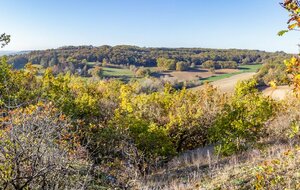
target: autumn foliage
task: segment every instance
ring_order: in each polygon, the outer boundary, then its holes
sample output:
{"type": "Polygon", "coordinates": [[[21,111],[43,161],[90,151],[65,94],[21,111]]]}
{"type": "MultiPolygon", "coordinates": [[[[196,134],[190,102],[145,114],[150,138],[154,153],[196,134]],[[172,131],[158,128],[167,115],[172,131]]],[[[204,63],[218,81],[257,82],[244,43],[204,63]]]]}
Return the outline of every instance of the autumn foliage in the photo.
{"type": "MultiPolygon", "coordinates": [[[[297,31],[300,27],[300,4],[298,0],[285,0],[281,5],[290,13],[289,16],[290,17],[287,23],[288,25],[288,30],[283,30],[278,33],[280,36],[290,31],[295,30],[297,31]]],[[[292,84],[293,84],[294,91],[297,96],[299,96],[300,88],[300,60],[299,56],[295,56],[289,60],[284,61],[287,68],[286,73],[290,76],[292,84]]]]}

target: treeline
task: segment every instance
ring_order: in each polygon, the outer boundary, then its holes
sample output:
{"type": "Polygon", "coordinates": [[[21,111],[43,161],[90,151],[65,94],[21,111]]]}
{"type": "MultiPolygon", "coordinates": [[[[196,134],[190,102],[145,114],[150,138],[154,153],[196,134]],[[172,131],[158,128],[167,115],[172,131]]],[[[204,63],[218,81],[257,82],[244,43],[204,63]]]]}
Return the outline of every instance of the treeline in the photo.
{"type": "Polygon", "coordinates": [[[58,73],[67,71],[81,75],[87,75],[88,70],[90,67],[88,63],[93,62],[104,64],[108,64],[124,66],[128,66],[133,65],[138,66],[151,67],[159,65],[159,59],[167,59],[170,61],[169,65],[164,65],[163,68],[175,70],[185,70],[191,67],[205,63],[205,67],[224,68],[235,68],[240,64],[259,64],[270,58],[280,56],[287,56],[284,52],[269,53],[267,52],[255,50],[244,50],[230,49],[226,50],[218,49],[192,48],[147,48],[123,45],[111,47],[106,45],[98,47],[88,46],[70,46],[40,51],[33,51],[27,54],[10,56],[8,62],[14,65],[15,68],[22,68],[25,64],[29,62],[43,66],[44,68],[53,67],[53,71],[58,73]]]}

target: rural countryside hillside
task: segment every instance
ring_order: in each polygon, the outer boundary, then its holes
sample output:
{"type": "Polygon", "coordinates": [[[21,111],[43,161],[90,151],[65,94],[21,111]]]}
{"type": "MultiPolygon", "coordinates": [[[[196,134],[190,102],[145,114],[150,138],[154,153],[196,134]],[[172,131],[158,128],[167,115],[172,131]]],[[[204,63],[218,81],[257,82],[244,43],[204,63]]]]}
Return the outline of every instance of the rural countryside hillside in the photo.
{"type": "Polygon", "coordinates": [[[4,0],[0,5],[4,7],[0,14],[2,20],[0,29],[0,189],[7,190],[164,190],[283,190],[300,190],[300,58],[297,45],[300,26],[300,0],[256,0],[244,2],[232,1],[163,1],[114,0],[110,1],[46,1],[30,0],[26,1],[4,0]]]}

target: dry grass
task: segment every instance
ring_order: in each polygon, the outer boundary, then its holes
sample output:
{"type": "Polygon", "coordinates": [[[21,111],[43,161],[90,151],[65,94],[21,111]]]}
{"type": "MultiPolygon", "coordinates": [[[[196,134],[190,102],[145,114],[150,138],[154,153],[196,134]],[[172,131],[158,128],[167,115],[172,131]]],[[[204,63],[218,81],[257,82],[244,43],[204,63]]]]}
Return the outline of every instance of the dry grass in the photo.
{"type": "MultiPolygon", "coordinates": [[[[238,82],[243,80],[247,80],[253,77],[256,74],[253,72],[249,72],[251,73],[243,73],[232,76],[228,78],[221,79],[210,83],[211,84],[215,87],[219,89],[222,92],[231,93],[233,92],[235,87],[238,82]]],[[[201,86],[193,88],[195,90],[203,88],[203,86],[201,86]]]]}
{"type": "Polygon", "coordinates": [[[243,154],[234,156],[227,158],[218,159],[218,157],[207,154],[207,156],[203,155],[201,150],[197,150],[183,155],[173,160],[172,162],[180,161],[178,167],[172,167],[149,176],[142,181],[139,181],[139,185],[136,189],[141,189],[148,190],[152,189],[163,190],[168,190],[211,189],[281,189],[284,187],[297,187],[300,183],[300,162],[299,160],[300,152],[297,148],[282,144],[283,145],[276,145],[262,151],[257,150],[253,150],[243,154]],[[276,182],[279,184],[271,184],[271,181],[276,179],[274,178],[281,178],[281,181],[276,182]],[[259,181],[258,176],[259,175],[263,176],[264,182],[259,181]],[[273,173],[268,172],[270,166],[273,173]],[[262,183],[262,188],[257,187],[262,183]],[[278,164],[272,164],[275,160],[278,164]]]}
{"type": "Polygon", "coordinates": [[[279,86],[275,89],[271,87],[269,87],[267,88],[262,91],[265,96],[268,96],[276,100],[283,100],[287,97],[292,94],[292,87],[288,86],[279,86]]]}
{"type": "Polygon", "coordinates": [[[203,190],[216,189],[246,189],[296,189],[300,189],[300,150],[299,146],[300,138],[300,131],[291,129],[291,125],[296,123],[299,127],[300,121],[300,101],[294,98],[290,97],[285,100],[280,108],[278,114],[268,122],[266,124],[266,136],[260,142],[260,147],[240,154],[225,158],[220,156],[214,151],[213,146],[209,146],[184,153],[168,162],[165,166],[155,171],[141,180],[136,181],[137,189],[141,189],[148,190],[152,189],[163,190],[180,190],[199,189],[203,190]]]}

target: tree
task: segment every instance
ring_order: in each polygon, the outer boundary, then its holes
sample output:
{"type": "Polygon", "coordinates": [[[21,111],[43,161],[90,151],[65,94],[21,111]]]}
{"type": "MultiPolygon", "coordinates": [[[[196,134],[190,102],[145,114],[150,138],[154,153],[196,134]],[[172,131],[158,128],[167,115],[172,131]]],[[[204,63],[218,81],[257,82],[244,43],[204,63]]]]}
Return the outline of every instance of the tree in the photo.
{"type": "Polygon", "coordinates": [[[17,190],[30,189],[75,189],[82,188],[88,178],[87,173],[80,174],[79,170],[84,171],[89,164],[86,159],[79,159],[79,157],[84,158],[83,152],[76,152],[78,147],[68,130],[70,126],[64,116],[60,114],[57,110],[50,105],[44,105],[40,104],[39,106],[30,106],[24,109],[18,109],[14,110],[5,118],[4,122],[0,122],[1,129],[0,134],[0,185],[2,189],[13,189],[17,190]]]}
{"type": "MultiPolygon", "coordinates": [[[[278,33],[279,36],[281,36],[287,32],[293,30],[298,30],[300,27],[300,4],[299,0],[285,0],[282,4],[281,2],[282,7],[284,7],[290,14],[289,16],[290,18],[287,23],[288,23],[288,27],[287,30],[283,30],[278,33]]],[[[294,91],[297,96],[299,96],[300,94],[300,59],[299,55],[295,56],[289,60],[285,60],[285,64],[287,68],[287,72],[291,77],[291,81],[294,87],[294,91]]]]}
{"type": "Polygon", "coordinates": [[[196,64],[193,62],[192,62],[190,67],[193,69],[196,68],[196,64]]]}
{"type": "Polygon", "coordinates": [[[99,79],[101,76],[102,78],[103,70],[101,67],[97,66],[95,66],[95,67],[89,70],[90,71],[90,75],[95,79],[99,79]]]}
{"type": "Polygon", "coordinates": [[[81,76],[86,76],[84,77],[88,76],[88,65],[87,67],[86,63],[82,69],[81,76]]]}
{"type": "Polygon", "coordinates": [[[251,59],[248,57],[246,57],[246,58],[242,60],[242,64],[246,65],[251,63],[251,59]]]}
{"type": "Polygon", "coordinates": [[[117,46],[113,47],[107,46],[94,47],[86,46],[79,46],[77,47],[71,46],[69,47],[64,47],[53,50],[33,51],[27,54],[10,56],[9,61],[10,63],[14,63],[20,59],[27,60],[27,62],[18,65],[23,66],[28,62],[32,62],[34,64],[41,64],[43,57],[46,58],[48,63],[51,62],[50,66],[55,63],[61,64],[62,66],[61,72],[63,72],[65,67],[64,64],[71,62],[75,63],[76,69],[83,67],[85,60],[92,62],[98,61],[102,62],[102,66],[108,65],[134,65],[138,67],[142,66],[147,67],[154,67],[158,65],[164,70],[176,70],[176,62],[180,62],[195,63],[195,65],[200,65],[206,61],[224,62],[233,61],[240,63],[247,57],[249,57],[250,64],[259,62],[260,63],[271,57],[275,57],[279,55],[288,55],[282,52],[268,53],[259,51],[241,50],[210,50],[199,48],[162,48],[143,48],[132,46],[117,46]],[[169,60],[169,64],[160,65],[159,60],[161,57],[164,61],[169,60]],[[57,56],[58,61],[55,60],[57,56]]]}
{"type": "Polygon", "coordinates": [[[212,68],[216,69],[216,67],[217,63],[215,61],[209,60],[207,61],[205,61],[202,65],[203,68],[207,68],[208,69],[212,68]]]}
{"type": "Polygon", "coordinates": [[[176,68],[176,64],[174,59],[162,58],[158,58],[157,61],[157,66],[165,70],[175,70],[176,68]]]}
{"type": "MultiPolygon", "coordinates": [[[[68,57],[66,61],[70,63],[77,63],[77,60],[73,57],[68,57]]],[[[86,60],[85,59],[85,61],[86,61],[86,60]]]]}
{"type": "Polygon", "coordinates": [[[83,64],[87,64],[89,62],[85,59],[84,59],[80,62],[83,64]]]}
{"type": "Polygon", "coordinates": [[[57,65],[54,63],[54,59],[52,58],[50,62],[49,61],[49,65],[48,62],[47,58],[43,57],[42,59],[41,57],[40,64],[41,65],[45,68],[47,68],[49,66],[53,67],[53,66],[57,65]]]}
{"type": "Polygon", "coordinates": [[[0,35],[0,40],[1,48],[2,48],[7,45],[10,41],[10,35],[8,35],[4,33],[0,35]]]}
{"type": "Polygon", "coordinates": [[[258,91],[256,87],[257,83],[253,78],[252,80],[239,82],[236,86],[233,99],[223,107],[223,110],[210,130],[210,137],[213,142],[219,143],[218,150],[225,155],[230,155],[248,148],[252,145],[259,140],[263,133],[263,128],[265,123],[275,112],[276,105],[273,100],[267,97],[264,97],[261,92],[258,91]]]}
{"type": "MultiPolygon", "coordinates": [[[[59,64],[59,62],[58,57],[56,52],[52,54],[54,55],[51,56],[54,56],[50,59],[49,63],[50,68],[51,67],[55,65],[59,64]]],[[[48,63],[44,64],[46,63],[42,63],[42,59],[41,62],[40,64],[44,66],[46,68],[46,66],[45,65],[48,63]]],[[[41,58],[43,59],[45,58],[41,58]]]]}
{"type": "Polygon", "coordinates": [[[177,62],[176,65],[176,70],[179,71],[185,71],[189,69],[190,65],[190,64],[186,62],[180,61],[181,62],[177,62]]]}
{"type": "Polygon", "coordinates": [[[108,61],[105,57],[102,61],[102,66],[107,66],[109,62],[108,61]]]}
{"type": "Polygon", "coordinates": [[[136,76],[139,77],[146,77],[150,75],[151,73],[150,69],[148,69],[141,67],[142,68],[138,68],[135,73],[136,76]]]}

